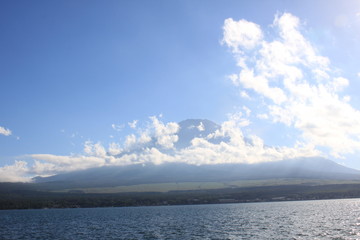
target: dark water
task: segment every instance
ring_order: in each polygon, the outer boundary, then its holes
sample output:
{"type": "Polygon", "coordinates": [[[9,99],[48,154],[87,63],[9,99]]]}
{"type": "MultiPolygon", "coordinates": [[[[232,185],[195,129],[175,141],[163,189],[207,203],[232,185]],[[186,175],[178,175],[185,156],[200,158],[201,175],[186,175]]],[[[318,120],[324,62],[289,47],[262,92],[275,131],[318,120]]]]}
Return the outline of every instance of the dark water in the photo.
{"type": "Polygon", "coordinates": [[[111,208],[77,209],[27,210],[20,210],[0,211],[0,239],[360,239],[360,199],[352,199],[348,200],[333,200],[289,202],[255,203],[211,205],[146,207],[111,208]]]}

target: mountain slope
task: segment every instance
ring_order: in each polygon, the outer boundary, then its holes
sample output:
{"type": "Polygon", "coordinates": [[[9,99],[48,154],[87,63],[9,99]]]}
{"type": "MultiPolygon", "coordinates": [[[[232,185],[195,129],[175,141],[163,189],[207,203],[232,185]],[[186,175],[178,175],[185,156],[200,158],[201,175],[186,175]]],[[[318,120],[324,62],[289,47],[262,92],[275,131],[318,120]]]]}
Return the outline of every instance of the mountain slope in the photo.
{"type": "MultiPolygon", "coordinates": [[[[137,164],[126,166],[112,166],[102,167],[60,174],[49,177],[37,177],[33,179],[35,183],[46,185],[51,188],[64,189],[87,187],[101,187],[124,186],[143,184],[172,183],[183,182],[220,182],[244,180],[259,180],[288,178],[319,179],[332,179],[343,180],[360,179],[360,171],[344,167],[332,161],[319,157],[317,158],[305,158],[291,159],[274,162],[267,162],[255,164],[224,164],[202,165],[198,166],[184,163],[165,163],[157,165],[151,163],[143,164],[137,164]]],[[[204,138],[222,127],[211,121],[204,119],[190,119],[179,122],[178,141],[174,143],[175,149],[170,150],[160,149],[168,154],[174,154],[175,150],[180,150],[191,145],[191,141],[195,138],[204,138]]],[[[136,148],[121,154],[128,154],[134,152],[139,153],[145,148],[156,147],[156,141],[154,139],[140,148],[136,148]]],[[[209,141],[227,142],[230,139],[224,138],[209,139],[209,141]]],[[[245,138],[245,141],[251,144],[250,140],[245,138]]]]}
{"type": "Polygon", "coordinates": [[[229,164],[203,165],[199,166],[182,163],[172,163],[156,165],[152,164],[142,165],[134,165],[119,167],[106,167],[96,168],[61,174],[49,177],[42,178],[38,177],[33,180],[37,183],[46,183],[51,185],[55,188],[60,188],[64,189],[86,187],[104,187],[134,185],[140,184],[159,183],[194,182],[219,182],[243,180],[259,180],[287,178],[329,179],[346,180],[356,180],[360,179],[360,171],[344,167],[332,161],[321,158],[301,158],[281,161],[277,162],[270,162],[254,164],[229,164]]]}

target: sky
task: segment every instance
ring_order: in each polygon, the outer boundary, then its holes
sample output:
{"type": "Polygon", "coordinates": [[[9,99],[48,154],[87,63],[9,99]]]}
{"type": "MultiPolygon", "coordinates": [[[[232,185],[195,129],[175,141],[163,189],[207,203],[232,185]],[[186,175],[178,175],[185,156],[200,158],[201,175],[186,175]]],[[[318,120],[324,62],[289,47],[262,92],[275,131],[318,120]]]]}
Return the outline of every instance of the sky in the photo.
{"type": "Polygon", "coordinates": [[[203,1],[125,1],[85,1],[6,0],[0,2],[0,181],[28,181],[35,175],[45,176],[63,172],[107,165],[122,165],[149,162],[157,163],[180,161],[195,164],[208,164],[238,162],[252,163],[298,157],[321,156],[360,170],[360,68],[358,61],[360,54],[360,2],[355,0],[341,1],[330,0],[306,1],[203,1]],[[189,148],[168,155],[166,149],[173,149],[179,127],[177,123],[186,119],[210,119],[223,127],[209,137],[194,140],[189,148]],[[156,147],[144,148],[142,153],[125,154],[138,146],[146,146],[152,137],[156,139],[156,147]],[[228,137],[231,141],[214,145],[210,140],[218,137],[228,137]],[[253,144],[248,146],[243,137],[252,139],[253,144]]]}

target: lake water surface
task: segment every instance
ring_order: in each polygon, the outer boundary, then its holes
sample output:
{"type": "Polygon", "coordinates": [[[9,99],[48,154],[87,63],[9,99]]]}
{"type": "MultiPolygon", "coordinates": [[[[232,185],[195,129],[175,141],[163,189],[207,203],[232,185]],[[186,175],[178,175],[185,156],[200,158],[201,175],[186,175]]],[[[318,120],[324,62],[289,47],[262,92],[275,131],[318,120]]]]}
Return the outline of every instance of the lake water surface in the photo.
{"type": "Polygon", "coordinates": [[[17,210],[10,210],[0,211],[0,239],[360,239],[360,199],[348,199],[346,200],[332,200],[310,201],[230,204],[211,205],[171,206],[149,207],[100,208],[84,209],[17,210]]]}

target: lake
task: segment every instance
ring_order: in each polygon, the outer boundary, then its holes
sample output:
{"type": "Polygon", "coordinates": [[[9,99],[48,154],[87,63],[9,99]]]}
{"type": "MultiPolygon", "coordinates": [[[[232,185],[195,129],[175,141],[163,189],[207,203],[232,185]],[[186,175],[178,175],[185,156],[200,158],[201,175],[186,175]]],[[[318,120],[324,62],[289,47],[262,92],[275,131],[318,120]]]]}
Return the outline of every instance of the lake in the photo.
{"type": "Polygon", "coordinates": [[[360,239],[360,199],[300,201],[286,202],[252,203],[201,205],[142,207],[105,208],[71,209],[23,210],[6,210],[0,211],[0,239],[360,239]]]}

